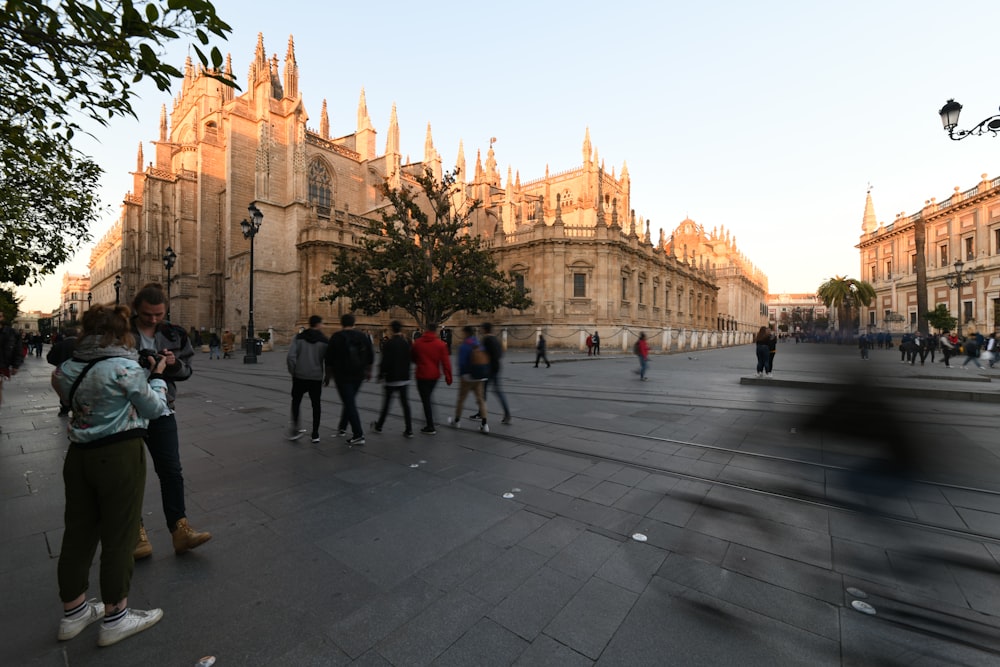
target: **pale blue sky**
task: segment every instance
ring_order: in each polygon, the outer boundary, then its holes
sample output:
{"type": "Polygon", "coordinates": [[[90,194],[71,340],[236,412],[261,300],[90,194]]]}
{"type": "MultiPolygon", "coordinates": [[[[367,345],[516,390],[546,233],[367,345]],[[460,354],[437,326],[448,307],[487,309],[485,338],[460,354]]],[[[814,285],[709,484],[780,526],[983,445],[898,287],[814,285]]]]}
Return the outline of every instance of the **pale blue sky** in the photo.
{"type": "MultiPolygon", "coordinates": [[[[222,50],[230,53],[242,87],[260,31],[267,51],[283,61],[289,35],[294,36],[304,104],[316,129],[325,97],[334,137],[355,131],[358,95],[363,86],[382,153],[392,103],[397,104],[403,154],[421,160],[427,122],[446,166],[454,162],[461,138],[471,169],[478,148],[485,152],[492,136],[502,177],[510,164],[524,181],[580,165],[585,128],[609,171],[628,163],[635,214],[650,220],[654,240],[688,217],[705,226],[729,228],[743,253],[768,275],[770,292],[810,292],[835,273],[859,278],[858,243],[867,186],[870,181],[878,220],[890,224],[899,212],[914,213],[930,198],[946,199],[956,186],[972,188],[983,173],[1000,176],[1000,137],[973,137],[954,143],[943,132],[937,111],[950,96],[965,105],[960,128],[969,127],[998,111],[996,36],[1000,4],[978,0],[954,3],[924,1],[810,2],[580,2],[422,3],[389,1],[373,4],[218,0],[215,5],[235,30],[222,50]]],[[[118,203],[130,187],[138,143],[156,139],[160,106],[173,98],[148,87],[137,107],[141,120],[121,119],[95,131],[101,142],[86,146],[106,170],[103,195],[112,212],[93,232],[97,240],[117,217],[118,203]]],[[[20,288],[25,310],[56,308],[62,269],[39,288],[20,288]]],[[[90,249],[86,246],[66,269],[85,274],[90,249]]],[[[181,66],[186,51],[178,47],[170,56],[181,66]]]]}

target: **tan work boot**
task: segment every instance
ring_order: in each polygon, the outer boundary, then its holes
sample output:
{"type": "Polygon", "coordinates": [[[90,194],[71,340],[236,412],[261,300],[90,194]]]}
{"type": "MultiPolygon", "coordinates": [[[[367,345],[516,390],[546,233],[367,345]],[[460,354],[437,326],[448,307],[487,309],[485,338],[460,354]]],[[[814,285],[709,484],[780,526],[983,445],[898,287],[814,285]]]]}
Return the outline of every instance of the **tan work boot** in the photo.
{"type": "Polygon", "coordinates": [[[211,534],[207,532],[199,532],[193,529],[188,523],[186,517],[178,520],[172,533],[172,537],[175,554],[179,555],[197,547],[211,539],[211,534]]]}
{"type": "Polygon", "coordinates": [[[140,525],[138,541],[137,542],[134,549],[133,556],[134,560],[140,560],[151,556],[153,550],[150,542],[149,542],[147,534],[143,525],[140,525]]]}

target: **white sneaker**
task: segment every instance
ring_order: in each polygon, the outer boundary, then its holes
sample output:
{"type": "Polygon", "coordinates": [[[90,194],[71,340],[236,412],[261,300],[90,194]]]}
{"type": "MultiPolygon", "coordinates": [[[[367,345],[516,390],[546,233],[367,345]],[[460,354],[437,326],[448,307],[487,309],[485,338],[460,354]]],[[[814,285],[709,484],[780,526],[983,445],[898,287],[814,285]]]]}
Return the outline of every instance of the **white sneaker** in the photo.
{"type": "Polygon", "coordinates": [[[158,622],[162,617],[164,612],[160,609],[144,610],[128,609],[124,617],[112,625],[102,623],[99,633],[98,646],[104,647],[112,645],[147,629],[158,622]]]}
{"type": "Polygon", "coordinates": [[[448,424],[454,428],[460,428],[460,420],[449,417],[447,421],[448,424]]]}
{"type": "Polygon", "coordinates": [[[488,434],[490,431],[489,427],[487,423],[482,423],[480,427],[480,432],[488,434]]]}
{"type": "Polygon", "coordinates": [[[306,433],[306,429],[291,429],[288,434],[288,440],[293,441],[298,439],[302,437],[306,433]]]}
{"type": "Polygon", "coordinates": [[[62,618],[59,625],[58,640],[65,641],[73,638],[94,622],[102,618],[104,614],[104,604],[95,598],[87,601],[87,607],[84,613],[77,618],[62,618]]]}

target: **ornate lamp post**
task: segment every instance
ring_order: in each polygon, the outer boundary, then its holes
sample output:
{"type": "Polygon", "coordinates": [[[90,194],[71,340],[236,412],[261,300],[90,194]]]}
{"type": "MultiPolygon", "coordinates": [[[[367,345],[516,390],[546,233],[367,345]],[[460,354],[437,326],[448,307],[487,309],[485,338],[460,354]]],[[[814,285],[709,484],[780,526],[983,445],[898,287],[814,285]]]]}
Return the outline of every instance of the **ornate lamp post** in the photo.
{"type": "Polygon", "coordinates": [[[949,288],[956,289],[958,294],[958,327],[957,334],[960,340],[962,337],[962,321],[963,317],[962,308],[962,287],[971,284],[974,279],[975,269],[964,269],[964,262],[958,258],[954,264],[955,271],[946,275],[946,282],[949,288]]]}
{"type": "Polygon", "coordinates": [[[170,321],[170,305],[171,285],[172,279],[171,272],[176,262],[177,254],[172,250],[171,246],[168,245],[162,258],[162,260],[167,272],[167,302],[168,300],[166,317],[167,321],[170,321]]]}
{"type": "Polygon", "coordinates": [[[121,277],[119,273],[116,277],[113,285],[115,290],[116,298],[115,296],[115,301],[116,307],[120,302],[120,291],[122,284],[121,277]]]}
{"type": "Polygon", "coordinates": [[[92,301],[92,292],[88,292],[87,296],[88,308],[87,310],[89,311],[91,307],[92,301]]]}
{"type": "Polygon", "coordinates": [[[244,359],[245,364],[257,364],[255,332],[254,327],[254,240],[262,223],[263,213],[256,207],[255,203],[251,203],[248,209],[250,216],[249,220],[245,218],[240,224],[244,238],[250,239],[249,304],[249,315],[247,331],[246,352],[244,359]]]}
{"type": "Polygon", "coordinates": [[[952,140],[960,140],[972,135],[981,135],[989,133],[995,136],[1000,133],[1000,114],[987,118],[969,130],[956,130],[962,105],[950,98],[939,111],[944,129],[952,140]]]}

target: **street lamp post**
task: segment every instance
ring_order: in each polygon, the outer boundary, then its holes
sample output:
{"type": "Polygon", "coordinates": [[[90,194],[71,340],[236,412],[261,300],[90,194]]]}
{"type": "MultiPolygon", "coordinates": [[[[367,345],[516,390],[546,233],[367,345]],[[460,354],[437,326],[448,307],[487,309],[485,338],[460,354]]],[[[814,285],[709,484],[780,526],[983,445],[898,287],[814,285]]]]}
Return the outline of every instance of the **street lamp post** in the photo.
{"type": "Polygon", "coordinates": [[[88,312],[91,308],[92,300],[92,292],[88,292],[87,296],[88,308],[88,312]]]}
{"type": "Polygon", "coordinates": [[[946,275],[946,282],[949,288],[956,289],[958,294],[958,338],[962,339],[962,287],[971,284],[974,278],[975,269],[964,269],[964,262],[959,258],[954,264],[955,271],[946,275]]]}
{"type": "Polygon", "coordinates": [[[262,223],[263,213],[256,207],[255,203],[251,203],[248,209],[250,216],[249,220],[245,218],[240,224],[244,238],[250,240],[249,302],[249,315],[247,331],[246,352],[244,359],[244,364],[257,364],[257,359],[254,326],[254,240],[262,223]]]}
{"type": "Polygon", "coordinates": [[[170,321],[170,306],[171,284],[172,280],[171,271],[175,264],[178,255],[173,251],[171,246],[168,245],[162,258],[162,260],[167,272],[167,310],[166,317],[167,321],[170,321]]]}
{"type": "Polygon", "coordinates": [[[76,319],[77,307],[75,303],[71,303],[69,306],[70,320],[71,325],[76,325],[76,319]]]}
{"type": "Polygon", "coordinates": [[[121,278],[120,274],[116,276],[113,286],[115,290],[115,301],[116,307],[120,302],[120,291],[122,284],[121,278]]]}
{"type": "Polygon", "coordinates": [[[981,135],[989,133],[995,136],[1000,134],[1000,114],[987,118],[969,130],[956,130],[962,105],[950,98],[939,111],[943,126],[952,140],[960,140],[973,135],[981,135]]]}

